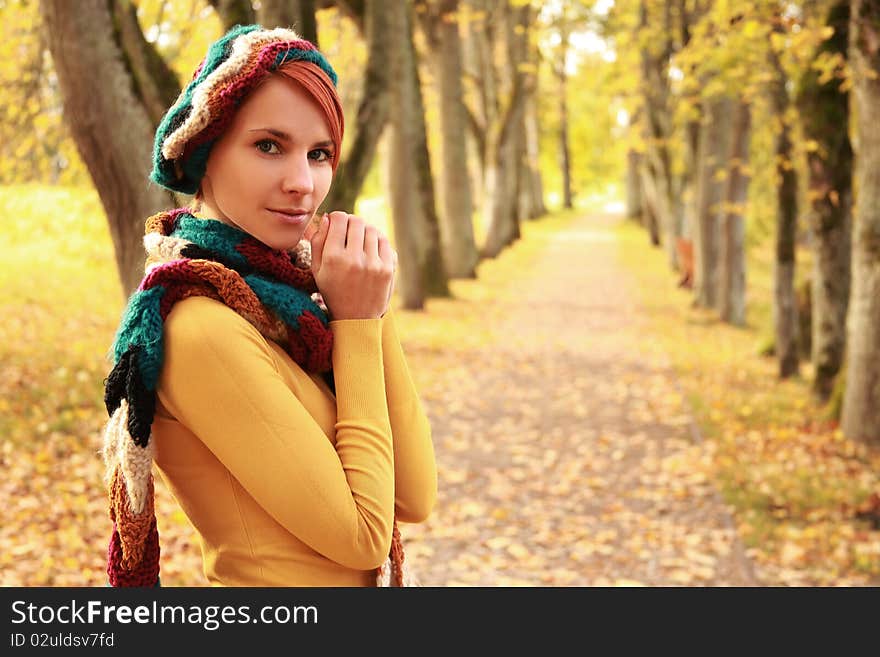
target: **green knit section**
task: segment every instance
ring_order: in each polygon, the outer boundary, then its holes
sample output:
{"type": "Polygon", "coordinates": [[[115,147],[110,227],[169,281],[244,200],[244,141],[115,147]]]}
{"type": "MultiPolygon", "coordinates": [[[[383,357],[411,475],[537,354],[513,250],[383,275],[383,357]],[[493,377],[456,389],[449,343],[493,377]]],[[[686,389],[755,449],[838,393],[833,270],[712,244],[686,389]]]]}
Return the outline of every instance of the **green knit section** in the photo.
{"type": "Polygon", "coordinates": [[[243,231],[220,221],[208,221],[196,218],[188,214],[183,214],[178,217],[171,236],[183,239],[218,254],[229,262],[239,266],[247,266],[247,259],[235,249],[249,235],[243,231]]]}
{"type": "Polygon", "coordinates": [[[113,344],[114,362],[115,365],[132,344],[142,347],[138,365],[145,385],[148,390],[155,390],[163,357],[163,323],[160,313],[160,302],[166,291],[165,287],[158,286],[145,290],[135,292],[129,299],[113,344]]]}
{"type": "Polygon", "coordinates": [[[328,326],[328,321],[325,313],[311,298],[309,294],[279,282],[271,280],[257,274],[251,274],[242,278],[248,284],[264,305],[270,308],[287,324],[299,329],[299,318],[303,312],[308,311],[320,319],[324,325],[328,326]]]}

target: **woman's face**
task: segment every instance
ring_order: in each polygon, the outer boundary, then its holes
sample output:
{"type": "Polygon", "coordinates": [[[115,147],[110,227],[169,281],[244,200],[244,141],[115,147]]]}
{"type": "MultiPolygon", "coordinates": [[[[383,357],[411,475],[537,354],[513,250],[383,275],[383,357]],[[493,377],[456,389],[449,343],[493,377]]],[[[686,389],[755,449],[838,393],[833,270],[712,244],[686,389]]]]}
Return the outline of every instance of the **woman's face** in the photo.
{"type": "Polygon", "coordinates": [[[334,148],[324,114],[314,99],[294,81],[280,76],[271,76],[251,93],[239,108],[230,125],[211,150],[202,184],[204,212],[211,217],[238,227],[273,249],[289,250],[300,241],[307,226],[329,191],[333,172],[331,164],[334,148]]]}

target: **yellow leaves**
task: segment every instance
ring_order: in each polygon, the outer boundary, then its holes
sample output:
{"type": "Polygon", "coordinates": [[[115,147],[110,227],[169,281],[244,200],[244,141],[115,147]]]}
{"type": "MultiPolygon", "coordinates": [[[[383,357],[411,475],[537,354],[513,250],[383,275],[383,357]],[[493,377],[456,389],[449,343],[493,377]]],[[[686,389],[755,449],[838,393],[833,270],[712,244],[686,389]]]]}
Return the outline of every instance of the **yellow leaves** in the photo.
{"type": "Polygon", "coordinates": [[[783,565],[788,566],[795,565],[803,561],[807,551],[800,545],[793,542],[786,542],[781,551],[780,557],[783,565]]]}
{"type": "Polygon", "coordinates": [[[646,585],[641,582],[636,580],[623,578],[615,580],[613,586],[618,587],[643,587],[646,585]]]}
{"type": "Polygon", "coordinates": [[[531,555],[530,551],[526,547],[518,543],[514,543],[507,546],[507,552],[512,556],[517,559],[525,559],[531,555]]]}

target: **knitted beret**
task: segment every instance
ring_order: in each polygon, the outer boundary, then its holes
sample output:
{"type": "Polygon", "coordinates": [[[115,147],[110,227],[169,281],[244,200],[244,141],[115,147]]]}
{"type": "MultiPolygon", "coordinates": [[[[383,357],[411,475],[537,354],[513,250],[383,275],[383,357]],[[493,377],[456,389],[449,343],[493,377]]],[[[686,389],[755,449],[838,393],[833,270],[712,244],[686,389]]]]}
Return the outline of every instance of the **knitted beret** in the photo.
{"type": "Polygon", "coordinates": [[[321,68],[336,87],[337,77],[333,69],[312,43],[299,37],[294,31],[282,28],[267,30],[258,25],[237,25],[210,46],[206,56],[195,72],[192,79],[162,119],[155,135],[151,180],[167,189],[186,194],[195,194],[203,177],[211,148],[235,114],[234,110],[257,84],[287,61],[296,60],[311,62],[321,68]]]}

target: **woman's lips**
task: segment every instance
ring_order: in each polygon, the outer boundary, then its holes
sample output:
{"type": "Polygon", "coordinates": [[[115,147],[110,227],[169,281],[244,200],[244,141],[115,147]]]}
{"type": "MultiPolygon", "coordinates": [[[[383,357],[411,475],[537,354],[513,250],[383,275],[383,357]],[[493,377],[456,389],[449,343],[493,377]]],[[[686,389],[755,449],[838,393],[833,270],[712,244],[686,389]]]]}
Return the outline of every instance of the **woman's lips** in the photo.
{"type": "Polygon", "coordinates": [[[289,213],[278,210],[269,209],[267,210],[283,222],[292,225],[299,225],[307,223],[311,216],[311,212],[289,213]]]}

